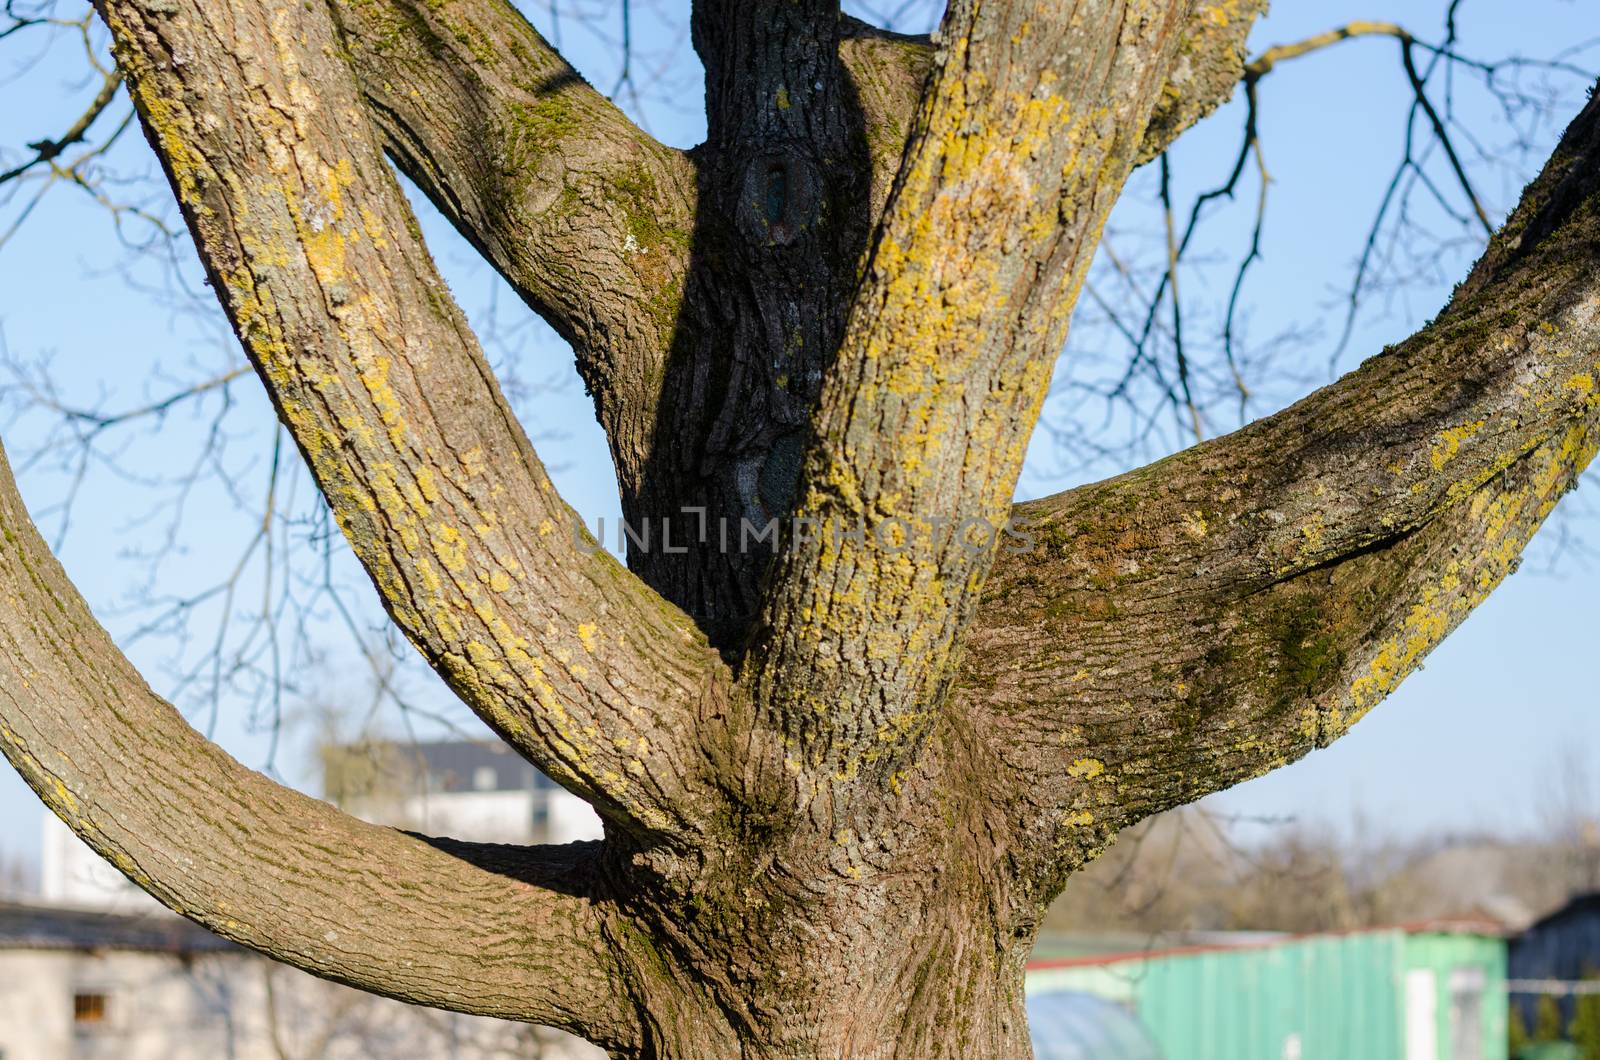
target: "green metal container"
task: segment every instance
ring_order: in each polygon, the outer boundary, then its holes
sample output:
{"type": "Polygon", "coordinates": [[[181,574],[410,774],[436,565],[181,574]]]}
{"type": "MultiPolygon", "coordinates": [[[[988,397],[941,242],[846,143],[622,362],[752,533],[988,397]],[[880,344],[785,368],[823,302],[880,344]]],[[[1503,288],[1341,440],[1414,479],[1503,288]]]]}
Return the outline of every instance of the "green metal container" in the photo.
{"type": "Polygon", "coordinates": [[[1288,938],[1271,942],[1035,963],[1029,973],[1029,995],[1065,990],[1085,991],[1125,1006],[1148,1030],[1168,1060],[1507,1060],[1507,1000],[1505,990],[1505,945],[1502,939],[1465,933],[1393,929],[1346,934],[1288,938]]]}

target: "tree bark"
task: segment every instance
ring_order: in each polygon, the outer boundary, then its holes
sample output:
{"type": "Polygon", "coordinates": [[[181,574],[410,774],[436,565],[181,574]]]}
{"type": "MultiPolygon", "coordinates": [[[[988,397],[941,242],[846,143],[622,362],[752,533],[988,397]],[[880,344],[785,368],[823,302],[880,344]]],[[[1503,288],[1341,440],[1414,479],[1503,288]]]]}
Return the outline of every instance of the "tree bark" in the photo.
{"type": "Polygon", "coordinates": [[[715,699],[720,667],[693,626],[574,531],[576,518],[556,494],[421,243],[414,220],[367,124],[328,10],[295,6],[145,5],[112,1],[100,7],[146,130],[164,161],[212,283],[262,381],[394,621],[470,707],[546,772],[594,800],[604,813],[638,831],[693,831],[704,805],[692,770],[648,773],[639,761],[642,747],[683,762],[690,754],[680,740],[715,699]]]}
{"type": "Polygon", "coordinates": [[[1083,274],[1126,175],[1225,98],[1241,75],[1253,0],[954,0],[936,41],[897,37],[842,17],[833,0],[699,0],[693,42],[707,69],[709,141],[687,154],[656,144],[592,89],[508,6],[489,0],[99,0],[122,70],[226,312],[392,619],[468,705],[524,756],[601,810],[606,841],[559,850],[485,848],[374,829],[273,785],[208,745],[145,687],[66,583],[1,473],[0,740],[10,761],[79,834],[174,909],[282,961],[392,997],[567,1027],[628,1058],[1027,1057],[1022,972],[1045,906],[1120,827],[1325,745],[1388,693],[1497,581],[1600,442],[1600,103],[1591,103],[1449,309],[1415,338],[1278,416],[1135,473],[1013,510],[1009,500],[1083,274]],[[655,536],[621,567],[577,533],[422,245],[385,153],[572,344],[610,441],[632,526],[655,536]],[[717,529],[794,516],[778,556],[723,547],[717,529]]]}
{"type": "MultiPolygon", "coordinates": [[[[627,521],[649,544],[628,541],[631,568],[692,617],[716,645],[736,656],[750,633],[773,549],[754,543],[755,532],[789,516],[822,378],[840,341],[868,234],[881,217],[935,56],[932,43],[839,18],[836,4],[700,5],[696,43],[708,68],[709,142],[687,155],[661,147],[602,100],[510,7],[487,1],[345,0],[334,7],[371,113],[390,155],[526,300],[571,343],[610,443],[627,521]],[[768,193],[782,183],[788,217],[767,219],[768,193]],[[751,548],[740,550],[741,519],[752,526],[751,548]],[[719,547],[724,529],[735,547],[719,547]]],[[[1243,73],[1243,38],[1264,5],[1256,0],[1216,0],[1198,5],[1176,43],[1180,50],[1137,158],[1145,162],[1230,95],[1243,73]]]]}
{"type": "Polygon", "coordinates": [[[0,611],[0,750],[50,808],[101,855],[165,904],[225,937],[339,982],[413,1002],[483,1015],[530,1019],[578,1031],[615,1047],[637,1041],[637,1028],[617,986],[622,972],[604,942],[607,903],[596,843],[568,848],[516,849],[431,840],[365,824],[244,768],[188,725],[176,710],[153,694],[99,626],[27,516],[4,457],[0,455],[0,592],[8,605],[0,611]]]}
{"type": "Polygon", "coordinates": [[[1338,738],[1387,694],[1513,570],[1526,543],[1593,458],[1600,435],[1600,250],[1600,97],[1594,97],[1568,130],[1554,157],[1442,314],[1416,335],[1278,415],[1139,471],[1020,507],[1046,558],[1003,558],[987,590],[961,683],[975,722],[1028,797],[1017,811],[1035,822],[1038,860],[1070,873],[1128,823],[1274,769],[1338,738]]]}

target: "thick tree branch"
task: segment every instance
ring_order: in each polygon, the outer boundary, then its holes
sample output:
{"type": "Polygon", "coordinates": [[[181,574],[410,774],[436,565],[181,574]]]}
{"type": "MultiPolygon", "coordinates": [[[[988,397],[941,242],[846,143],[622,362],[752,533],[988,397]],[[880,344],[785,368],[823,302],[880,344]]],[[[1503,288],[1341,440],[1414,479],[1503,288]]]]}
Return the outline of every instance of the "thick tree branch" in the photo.
{"type": "Polygon", "coordinates": [[[934,50],[927,38],[903,35],[879,29],[846,16],[839,51],[841,63],[849,73],[863,122],[872,171],[872,218],[880,218],[894,180],[900,168],[919,103],[933,67],[934,50]]]}
{"type": "Polygon", "coordinates": [[[0,619],[0,749],[39,796],[100,854],[167,905],[226,937],[319,976],[415,1003],[558,1026],[621,1046],[633,1038],[605,940],[593,845],[522,850],[428,840],[363,823],[247,769],[205,740],[149,688],[95,620],[28,518],[4,458],[0,453],[0,592],[6,600],[0,619]]]}
{"type": "MultiPolygon", "coordinates": [[[[1247,39],[1256,20],[1267,11],[1268,0],[1203,0],[1196,4],[1179,41],[1177,57],[1147,127],[1136,157],[1139,165],[1154,159],[1183,133],[1228,100],[1246,75],[1247,39]]],[[[872,137],[875,171],[891,178],[898,169],[907,134],[914,119],[919,90],[933,64],[933,46],[924,39],[888,33],[851,20],[842,57],[862,90],[862,96],[872,137]]]]}
{"type": "Polygon", "coordinates": [[[1283,413],[1130,475],[1022,507],[1039,535],[1036,554],[1004,560],[992,578],[963,679],[971,708],[992,725],[994,753],[1016,771],[1041,831],[1070,868],[1126,823],[1274,768],[1338,737],[1393,689],[1511,571],[1530,536],[1595,454],[1600,428],[1600,96],[1572,125],[1549,166],[1444,313],[1418,335],[1283,413]]]}
{"type": "Polygon", "coordinates": [[[367,104],[391,157],[527,302],[573,345],[581,373],[596,401],[599,416],[619,452],[641,450],[650,439],[662,375],[682,300],[697,193],[694,167],[685,155],[650,138],[580,76],[509,3],[498,0],[330,0],[367,104]]]}
{"type": "MultiPolygon", "coordinates": [[[[692,257],[650,445],[639,450],[614,444],[625,514],[635,526],[678,523],[677,537],[704,545],[739,534],[741,519],[756,527],[787,514],[822,377],[843,332],[873,222],[874,187],[861,96],[839,59],[846,27],[835,0],[699,0],[691,15],[694,44],[706,70],[707,142],[695,151],[700,191],[692,257]],[[693,512],[704,521],[685,531],[693,512]]],[[[673,554],[660,547],[630,548],[630,567],[664,595],[690,610],[718,647],[734,653],[744,644],[758,606],[769,552],[743,550],[735,544],[673,554]]]]}
{"type": "Polygon", "coordinates": [[[1178,55],[1146,131],[1138,156],[1139,165],[1151,160],[1167,149],[1181,134],[1230,99],[1235,88],[1244,78],[1247,40],[1255,21],[1266,12],[1269,0],[1204,0],[1196,5],[1185,30],[1178,55]]]}
{"type": "Polygon", "coordinates": [[[968,541],[970,519],[998,534],[1084,269],[1132,162],[1176,45],[1187,3],[952,3],[941,35],[951,44],[942,52],[837,362],[827,377],[800,493],[799,515],[820,530],[780,558],[761,644],[748,669],[760,700],[774,710],[809,764],[846,778],[864,767],[891,778],[928,730],[948,678],[946,667],[975,602],[993,551],[968,541]]]}
{"type": "Polygon", "coordinates": [[[294,4],[107,1],[100,6],[148,133],[167,170],[223,305],[348,539],[399,627],[472,708],[532,761],[628,828],[682,833],[702,811],[687,745],[719,670],[693,625],[573,533],[575,518],[557,496],[422,245],[413,219],[382,156],[326,10],[294,4]]]}

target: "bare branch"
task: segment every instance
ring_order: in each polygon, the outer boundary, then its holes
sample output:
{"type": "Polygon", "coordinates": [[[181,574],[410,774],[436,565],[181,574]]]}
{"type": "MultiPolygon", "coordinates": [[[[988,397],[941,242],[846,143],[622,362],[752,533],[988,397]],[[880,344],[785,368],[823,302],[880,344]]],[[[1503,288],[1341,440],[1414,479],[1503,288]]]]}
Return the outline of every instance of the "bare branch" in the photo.
{"type": "Polygon", "coordinates": [[[27,146],[35,152],[35,156],[27,161],[0,173],[0,185],[10,181],[26,173],[37,166],[50,163],[69,147],[84,140],[91,125],[109,106],[121,82],[120,74],[114,72],[105,76],[102,86],[83,114],[59,137],[31,143],[27,146]]]}
{"type": "MultiPolygon", "coordinates": [[[[1495,210],[1477,190],[1490,171],[1525,184],[1545,155],[1543,128],[1562,112],[1564,86],[1593,82],[1574,62],[1583,45],[1544,59],[1479,59],[1461,53],[1452,3],[1440,41],[1424,42],[1393,22],[1357,22],[1268,50],[1242,68],[1245,100],[1242,136],[1225,174],[1182,206],[1188,217],[1175,255],[1156,252],[1154,233],[1177,201],[1165,206],[1153,180],[1152,209],[1131,201],[1112,240],[1135,243],[1135,254],[1106,258],[1090,281],[1093,297],[1079,321],[1042,428],[1065,462],[1060,473],[1075,477],[1159,455],[1198,437],[1195,411],[1207,422],[1223,417],[1247,422],[1253,394],[1273,401],[1276,384],[1307,385],[1304,351],[1320,337],[1321,323],[1314,315],[1263,338],[1249,335],[1253,309],[1246,287],[1261,254],[1270,182],[1259,131],[1266,81],[1290,63],[1350,40],[1393,41],[1405,91],[1397,97],[1406,140],[1342,301],[1344,324],[1332,356],[1335,368],[1363,313],[1377,293],[1394,298],[1422,285],[1447,282],[1450,257],[1479,250],[1484,218],[1495,210]],[[1463,87],[1471,83],[1478,99],[1501,112],[1516,138],[1510,146],[1491,148],[1460,106],[1463,87]],[[1227,201],[1254,190],[1255,208],[1248,244],[1235,253],[1226,238],[1227,201]],[[1231,290],[1224,307],[1191,293],[1220,282],[1231,290]],[[1522,82],[1529,73],[1555,75],[1535,90],[1522,82]],[[1169,306],[1181,274],[1187,297],[1169,306]],[[1134,275],[1151,280],[1142,286],[1125,282],[1134,275]]],[[[1052,473],[1036,466],[1032,477],[1048,480],[1052,473]]]]}
{"type": "Polygon", "coordinates": [[[1473,210],[1485,233],[1492,236],[1494,228],[1478,194],[1473,187],[1443,120],[1429,98],[1424,80],[1418,71],[1415,61],[1415,45],[1408,35],[1402,38],[1402,57],[1405,70],[1416,97],[1417,103],[1427,117],[1437,139],[1449,159],[1450,166],[1472,206],[1473,210]]]}
{"type": "Polygon", "coordinates": [[[1411,35],[1402,27],[1395,23],[1374,21],[1357,20],[1296,42],[1270,47],[1246,64],[1244,70],[1245,76],[1257,81],[1273,71],[1278,64],[1300,58],[1345,41],[1373,36],[1388,36],[1404,42],[1412,40],[1411,35]]]}

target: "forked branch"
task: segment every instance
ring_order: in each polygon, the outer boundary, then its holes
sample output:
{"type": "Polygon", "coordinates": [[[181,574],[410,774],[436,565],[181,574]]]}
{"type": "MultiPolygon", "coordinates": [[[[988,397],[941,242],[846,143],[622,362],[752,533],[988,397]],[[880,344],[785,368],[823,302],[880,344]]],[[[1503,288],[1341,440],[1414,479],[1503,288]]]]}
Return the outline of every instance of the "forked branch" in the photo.
{"type": "Polygon", "coordinates": [[[683,153],[656,142],[582,78],[510,4],[494,0],[334,0],[332,7],[366,104],[389,155],[528,304],[573,345],[578,365],[614,445],[624,450],[643,445],[651,433],[659,383],[671,344],[686,277],[697,192],[694,167],[683,153]]]}
{"type": "Polygon", "coordinates": [[[947,679],[946,667],[972,610],[991,553],[965,539],[977,522],[999,533],[1075,295],[1107,214],[1135,158],[1151,110],[1165,80],[1188,4],[1147,3],[1118,36],[1103,31],[1122,11],[1120,4],[952,4],[942,31],[946,40],[837,361],[826,378],[797,511],[820,531],[780,559],[765,614],[765,639],[750,665],[760,700],[776,713],[814,765],[846,778],[867,765],[891,777],[929,729],[947,679]]]}
{"type": "MultiPolygon", "coordinates": [[[[1247,58],[1246,44],[1251,28],[1267,8],[1267,0],[1200,0],[1189,17],[1178,43],[1177,54],[1136,156],[1140,165],[1151,160],[1169,147],[1181,134],[1225,103],[1244,78],[1247,58]]],[[[902,84],[921,85],[931,68],[934,48],[927,40],[882,32],[850,19],[843,56],[863,91],[876,156],[881,141],[887,141],[884,152],[891,178],[898,167],[899,153],[915,113],[916,97],[893,91],[874,106],[867,89],[902,84]]]]}

